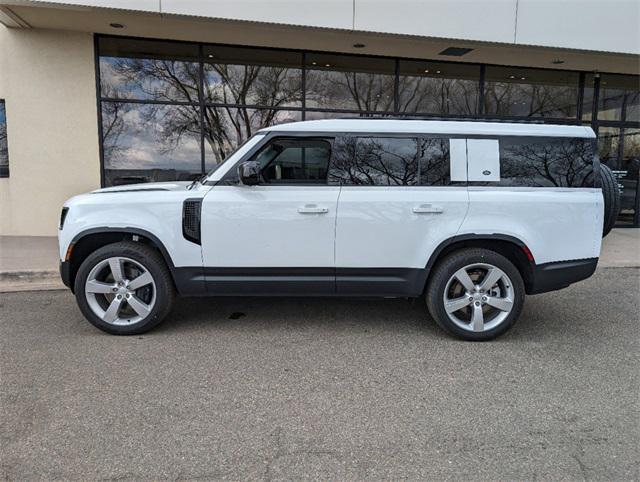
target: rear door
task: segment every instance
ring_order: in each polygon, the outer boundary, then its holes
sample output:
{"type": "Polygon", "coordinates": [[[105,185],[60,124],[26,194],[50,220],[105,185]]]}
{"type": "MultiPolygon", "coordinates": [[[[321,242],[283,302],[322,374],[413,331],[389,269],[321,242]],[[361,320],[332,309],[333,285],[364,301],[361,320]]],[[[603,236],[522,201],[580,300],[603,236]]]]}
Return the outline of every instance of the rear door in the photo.
{"type": "Polygon", "coordinates": [[[383,136],[355,136],[336,139],[329,175],[330,182],[341,185],[336,228],[336,284],[338,293],[357,295],[375,294],[392,296],[419,295],[424,283],[424,269],[431,254],[440,243],[456,234],[466,214],[469,202],[466,184],[466,152],[464,139],[451,141],[448,137],[415,137],[408,135],[399,137],[383,136]]]}

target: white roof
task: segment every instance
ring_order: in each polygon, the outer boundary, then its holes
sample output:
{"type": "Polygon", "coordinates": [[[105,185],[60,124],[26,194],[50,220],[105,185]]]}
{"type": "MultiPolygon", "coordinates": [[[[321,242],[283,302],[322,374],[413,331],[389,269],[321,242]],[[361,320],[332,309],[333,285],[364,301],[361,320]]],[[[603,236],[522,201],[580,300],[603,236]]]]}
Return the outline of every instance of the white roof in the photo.
{"type": "Polygon", "coordinates": [[[519,123],[491,122],[427,120],[377,119],[326,119],[282,124],[262,129],[261,132],[269,131],[280,132],[338,132],[353,133],[436,134],[481,135],[497,136],[502,135],[595,138],[595,134],[591,128],[586,126],[519,123]]]}

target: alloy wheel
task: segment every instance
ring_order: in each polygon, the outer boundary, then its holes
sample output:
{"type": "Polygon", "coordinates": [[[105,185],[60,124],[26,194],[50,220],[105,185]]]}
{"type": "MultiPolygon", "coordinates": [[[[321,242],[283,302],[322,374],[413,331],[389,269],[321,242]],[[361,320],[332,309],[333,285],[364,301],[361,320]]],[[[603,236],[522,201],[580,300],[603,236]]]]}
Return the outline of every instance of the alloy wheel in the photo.
{"type": "Polygon", "coordinates": [[[104,322],[112,325],[123,326],[134,324],[146,318],[152,310],[156,301],[156,286],[153,277],[147,268],[137,261],[126,257],[111,257],[98,262],[90,272],[85,283],[85,293],[88,304],[92,311],[104,322]]]}
{"type": "Polygon", "coordinates": [[[446,286],[443,299],[445,311],[452,322],[462,329],[473,332],[484,332],[492,330],[506,320],[514,306],[514,290],[513,285],[506,273],[496,266],[484,263],[476,263],[465,266],[454,273],[450,278],[446,286]]]}

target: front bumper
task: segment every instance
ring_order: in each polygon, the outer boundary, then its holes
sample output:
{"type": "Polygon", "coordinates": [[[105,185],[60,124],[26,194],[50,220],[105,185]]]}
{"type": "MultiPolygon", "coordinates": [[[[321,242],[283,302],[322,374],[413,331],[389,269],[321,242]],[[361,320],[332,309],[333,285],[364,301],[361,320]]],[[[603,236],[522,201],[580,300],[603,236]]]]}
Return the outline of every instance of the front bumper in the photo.
{"type": "Polygon", "coordinates": [[[532,270],[532,277],[528,287],[527,294],[538,294],[561,289],[566,287],[573,283],[589,278],[595,271],[597,266],[598,258],[585,259],[568,261],[552,262],[534,266],[532,270]]]}
{"type": "Polygon", "coordinates": [[[60,275],[64,285],[71,289],[73,292],[73,288],[71,285],[71,263],[68,261],[60,261],[59,266],[60,275]]]}

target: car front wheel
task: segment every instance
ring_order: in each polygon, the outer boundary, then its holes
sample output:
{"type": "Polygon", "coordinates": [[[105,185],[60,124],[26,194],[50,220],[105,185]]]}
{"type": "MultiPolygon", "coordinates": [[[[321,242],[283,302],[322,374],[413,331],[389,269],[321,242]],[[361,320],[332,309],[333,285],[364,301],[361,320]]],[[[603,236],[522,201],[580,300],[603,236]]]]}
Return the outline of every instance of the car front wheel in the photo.
{"type": "Polygon", "coordinates": [[[159,253],[148,246],[132,242],[119,242],[102,247],[88,256],[79,268],[74,287],[78,305],[83,314],[93,325],[110,334],[127,335],[143,333],[158,325],[170,311],[174,297],[173,283],[168,268],[159,253]]]}
{"type": "Polygon", "coordinates": [[[495,338],[506,332],[516,322],[523,308],[525,291],[521,275],[513,264],[506,258],[492,251],[476,248],[471,248],[454,252],[441,261],[434,269],[427,288],[426,299],[429,312],[437,323],[448,332],[460,338],[471,341],[483,341],[495,338]]]}

